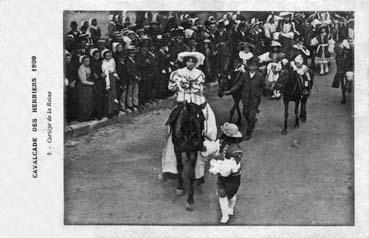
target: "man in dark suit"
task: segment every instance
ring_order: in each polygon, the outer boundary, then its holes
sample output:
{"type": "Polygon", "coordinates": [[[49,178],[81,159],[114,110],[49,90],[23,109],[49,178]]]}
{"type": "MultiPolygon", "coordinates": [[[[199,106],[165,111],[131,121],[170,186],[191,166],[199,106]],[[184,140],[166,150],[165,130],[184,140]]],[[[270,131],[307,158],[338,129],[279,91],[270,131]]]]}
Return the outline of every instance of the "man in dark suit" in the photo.
{"type": "Polygon", "coordinates": [[[242,86],[242,96],[243,110],[243,114],[247,122],[247,127],[245,136],[245,140],[250,140],[252,132],[255,126],[256,120],[257,122],[256,116],[261,99],[261,91],[264,86],[264,78],[262,74],[258,69],[258,62],[256,58],[252,58],[248,67],[248,70],[242,73],[240,80],[236,84],[236,85],[229,90],[224,93],[225,95],[229,95],[239,90],[242,86]]]}
{"type": "Polygon", "coordinates": [[[159,73],[160,84],[159,85],[159,98],[164,98],[170,95],[170,92],[168,88],[169,78],[170,73],[172,72],[170,68],[169,57],[168,51],[169,51],[168,47],[167,43],[168,44],[166,40],[159,40],[158,43],[159,50],[157,51],[158,63],[160,72],[159,73]]]}
{"type": "Polygon", "coordinates": [[[147,76],[151,83],[150,82],[151,87],[149,91],[150,93],[150,100],[155,103],[159,102],[158,101],[159,95],[158,96],[159,91],[160,75],[159,61],[156,50],[156,47],[153,41],[150,41],[146,55],[147,76]]]}
{"type": "Polygon", "coordinates": [[[136,61],[136,48],[133,46],[128,46],[127,48],[127,52],[128,56],[125,61],[127,69],[128,79],[127,100],[127,105],[129,110],[130,108],[130,111],[136,111],[138,110],[139,100],[138,95],[139,97],[139,83],[141,80],[141,76],[136,61]]]}
{"type": "Polygon", "coordinates": [[[238,59],[238,47],[239,42],[248,42],[247,35],[246,36],[247,26],[245,22],[241,22],[238,26],[236,31],[231,32],[230,49],[231,53],[230,62],[229,64],[233,66],[234,64],[234,60],[237,59],[238,59]]]}
{"type": "Polygon", "coordinates": [[[177,68],[181,66],[180,65],[179,62],[176,62],[177,61],[177,57],[180,52],[187,51],[188,47],[183,41],[184,39],[184,33],[182,29],[175,29],[172,33],[173,38],[171,46],[169,48],[170,60],[173,64],[177,64],[178,63],[177,68]]]}

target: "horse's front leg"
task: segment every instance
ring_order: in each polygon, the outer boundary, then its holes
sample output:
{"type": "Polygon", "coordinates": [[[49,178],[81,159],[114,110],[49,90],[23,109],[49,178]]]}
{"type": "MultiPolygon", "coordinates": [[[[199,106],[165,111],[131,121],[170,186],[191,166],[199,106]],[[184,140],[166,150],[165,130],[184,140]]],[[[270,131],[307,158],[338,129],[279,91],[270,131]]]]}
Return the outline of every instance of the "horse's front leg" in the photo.
{"type": "Polygon", "coordinates": [[[345,78],[341,79],[341,84],[342,98],[341,102],[342,104],[346,104],[346,96],[347,84],[345,78]]]}
{"type": "Polygon", "coordinates": [[[234,112],[236,108],[236,104],[235,106],[234,104],[230,111],[230,115],[229,122],[231,123],[233,118],[234,112]]]}
{"type": "Polygon", "coordinates": [[[283,129],[281,133],[284,135],[287,134],[287,128],[288,112],[288,107],[289,103],[288,100],[284,100],[284,125],[283,129]]]}
{"type": "Polygon", "coordinates": [[[176,156],[177,164],[177,173],[178,171],[177,178],[177,182],[178,182],[176,190],[176,195],[180,196],[184,195],[183,177],[182,176],[183,169],[182,154],[181,152],[175,152],[176,156]]]}
{"type": "Polygon", "coordinates": [[[299,120],[299,109],[300,99],[296,99],[298,100],[295,100],[295,111],[294,109],[295,115],[295,123],[294,128],[299,128],[300,125],[299,120]]]}
{"type": "Polygon", "coordinates": [[[302,122],[306,122],[307,118],[306,106],[307,102],[308,96],[304,96],[301,101],[300,117],[300,118],[302,122]]]}
{"type": "Polygon", "coordinates": [[[190,152],[192,153],[188,153],[188,161],[187,165],[188,165],[187,173],[189,184],[189,188],[188,197],[187,201],[186,208],[188,211],[193,211],[194,209],[194,191],[195,173],[195,167],[197,156],[197,152],[190,152]]]}

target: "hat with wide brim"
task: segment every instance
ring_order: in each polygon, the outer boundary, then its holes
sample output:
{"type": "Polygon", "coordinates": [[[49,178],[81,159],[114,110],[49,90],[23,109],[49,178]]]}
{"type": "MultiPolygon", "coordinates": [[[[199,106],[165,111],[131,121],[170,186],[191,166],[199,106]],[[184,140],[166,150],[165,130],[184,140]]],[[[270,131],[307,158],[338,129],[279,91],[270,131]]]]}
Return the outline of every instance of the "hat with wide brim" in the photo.
{"type": "Polygon", "coordinates": [[[258,69],[259,67],[258,63],[258,59],[256,57],[252,57],[254,58],[249,59],[247,67],[249,68],[247,69],[258,69]]]}
{"type": "Polygon", "coordinates": [[[277,41],[272,41],[271,43],[271,47],[281,47],[281,44],[277,41]]]}
{"type": "Polygon", "coordinates": [[[202,53],[198,52],[182,52],[180,53],[179,53],[177,58],[179,62],[183,62],[184,58],[188,57],[192,57],[196,59],[197,61],[195,65],[195,69],[196,68],[204,63],[205,57],[202,53]]]}
{"type": "Polygon", "coordinates": [[[136,53],[137,52],[137,48],[133,45],[130,45],[126,47],[126,51],[129,53],[136,53]]]}
{"type": "Polygon", "coordinates": [[[242,133],[240,132],[236,124],[226,122],[221,126],[221,130],[226,136],[234,138],[240,138],[242,137],[242,133]]]}
{"type": "Polygon", "coordinates": [[[281,17],[289,17],[293,18],[293,15],[295,15],[291,12],[282,12],[278,15],[281,17]]]}
{"type": "Polygon", "coordinates": [[[255,49],[255,45],[252,44],[247,42],[239,42],[238,47],[239,49],[247,47],[254,49],[255,49]]]}

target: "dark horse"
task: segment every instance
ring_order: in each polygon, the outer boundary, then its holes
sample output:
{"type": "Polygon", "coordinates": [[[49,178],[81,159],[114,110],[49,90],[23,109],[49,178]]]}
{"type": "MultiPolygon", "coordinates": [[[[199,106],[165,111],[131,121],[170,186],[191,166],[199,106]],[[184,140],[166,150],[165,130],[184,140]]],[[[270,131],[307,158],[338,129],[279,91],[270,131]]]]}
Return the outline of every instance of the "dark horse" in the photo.
{"type": "Polygon", "coordinates": [[[174,146],[174,151],[176,155],[178,175],[177,176],[178,184],[176,189],[176,193],[179,197],[184,194],[184,189],[182,173],[184,170],[185,177],[187,177],[189,182],[189,189],[186,207],[190,211],[194,209],[194,198],[195,166],[198,152],[203,150],[204,137],[202,133],[204,128],[204,122],[205,118],[202,110],[206,105],[206,103],[199,105],[192,103],[184,102],[178,104],[174,109],[169,117],[168,124],[170,125],[172,134],[172,139],[174,146]]]}
{"type": "MultiPolygon", "coordinates": [[[[306,106],[309,94],[304,94],[302,89],[303,85],[300,84],[297,74],[290,68],[287,65],[283,70],[282,68],[279,78],[274,87],[278,90],[282,90],[283,99],[284,105],[284,125],[283,129],[281,133],[283,134],[287,134],[287,128],[288,110],[289,102],[295,102],[295,123],[294,127],[298,128],[300,124],[299,118],[304,123],[307,119],[306,106]],[[299,106],[301,102],[301,106],[300,115],[299,114],[299,106]]],[[[313,80],[314,76],[312,72],[309,70],[311,80],[309,84],[309,91],[311,91],[313,84],[313,80]]]]}
{"type": "MultiPolygon", "coordinates": [[[[240,79],[241,71],[233,71],[229,73],[222,73],[218,74],[217,81],[218,79],[218,94],[219,98],[224,96],[224,92],[230,90],[240,79]]],[[[242,118],[239,104],[240,104],[241,99],[242,95],[242,88],[240,88],[240,89],[233,93],[232,92],[232,96],[234,103],[230,111],[230,115],[229,122],[232,122],[235,110],[237,110],[238,117],[237,124],[240,125],[241,123],[242,118]]]]}

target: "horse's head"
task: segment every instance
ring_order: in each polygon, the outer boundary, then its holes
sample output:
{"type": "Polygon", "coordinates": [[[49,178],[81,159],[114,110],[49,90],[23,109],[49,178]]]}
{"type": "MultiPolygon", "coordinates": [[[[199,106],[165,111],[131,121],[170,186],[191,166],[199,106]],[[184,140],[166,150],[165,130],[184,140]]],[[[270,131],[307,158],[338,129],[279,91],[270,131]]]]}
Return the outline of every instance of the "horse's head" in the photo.
{"type": "Polygon", "coordinates": [[[289,69],[285,68],[280,71],[278,79],[274,86],[274,89],[279,90],[285,88],[286,84],[290,81],[291,77],[289,69]]]}
{"type": "Polygon", "coordinates": [[[220,73],[217,75],[218,87],[218,95],[219,97],[223,97],[224,95],[224,91],[227,91],[229,88],[230,83],[231,79],[231,76],[227,73],[220,73]]]}
{"type": "Polygon", "coordinates": [[[183,151],[197,151],[202,150],[204,139],[203,133],[205,116],[202,111],[202,107],[196,104],[192,103],[184,103],[183,109],[181,111],[178,117],[176,124],[176,129],[173,135],[176,141],[175,146],[179,145],[183,151]]]}

